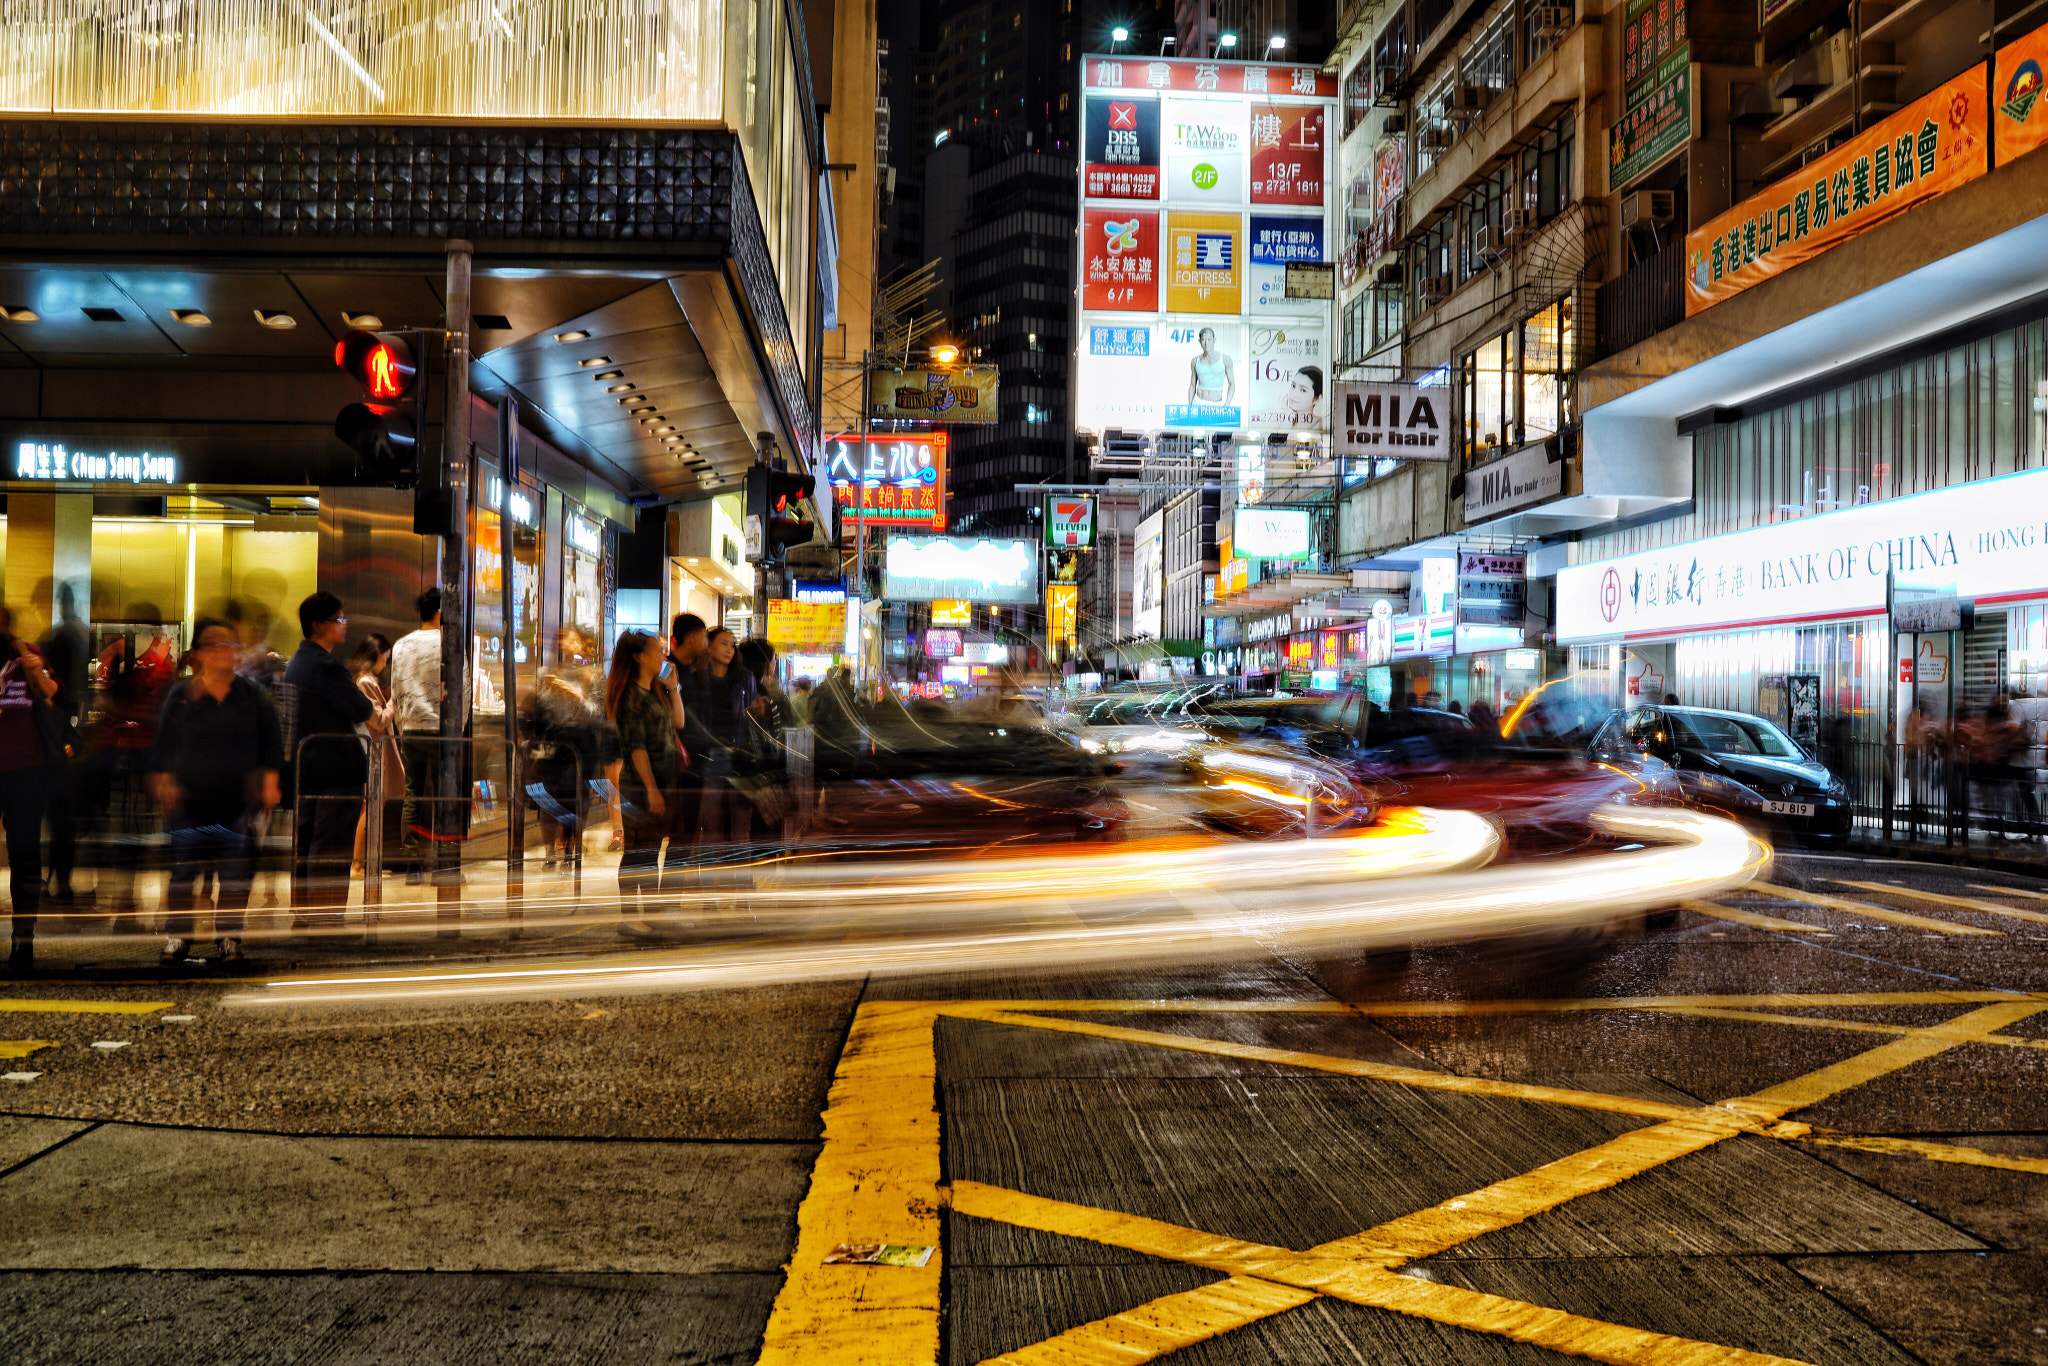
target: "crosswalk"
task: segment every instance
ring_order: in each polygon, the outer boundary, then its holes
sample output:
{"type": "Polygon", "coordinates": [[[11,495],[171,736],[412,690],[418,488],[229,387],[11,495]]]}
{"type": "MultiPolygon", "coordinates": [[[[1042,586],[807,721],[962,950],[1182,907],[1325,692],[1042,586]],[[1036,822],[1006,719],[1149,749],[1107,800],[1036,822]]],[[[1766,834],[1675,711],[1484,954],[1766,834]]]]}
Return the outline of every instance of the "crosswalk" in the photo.
{"type": "MultiPolygon", "coordinates": [[[[2048,926],[2048,913],[1990,899],[1922,890],[1888,883],[1832,878],[1823,880],[1833,886],[1908,902],[1917,909],[1968,913],[1966,918],[1917,913],[1866,899],[1760,881],[1714,898],[1680,902],[1683,909],[1703,917],[1779,933],[1828,937],[1852,924],[1868,928],[1896,926],[1926,934],[1978,939],[2007,938],[2009,931],[1971,922],[1985,917],[2048,926]]],[[[2048,894],[1982,884],[1970,884],[1971,890],[2048,901],[2048,894]]]]}

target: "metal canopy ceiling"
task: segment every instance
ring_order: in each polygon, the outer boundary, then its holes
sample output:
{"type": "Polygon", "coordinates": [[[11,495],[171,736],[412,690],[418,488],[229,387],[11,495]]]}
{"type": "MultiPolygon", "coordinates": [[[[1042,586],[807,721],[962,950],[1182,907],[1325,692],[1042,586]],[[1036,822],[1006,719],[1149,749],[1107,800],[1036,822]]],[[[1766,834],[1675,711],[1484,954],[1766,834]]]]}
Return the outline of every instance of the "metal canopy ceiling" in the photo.
{"type": "MultiPolygon", "coordinates": [[[[608,482],[641,485],[624,491],[669,499],[734,488],[755,458],[755,433],[782,430],[769,387],[722,272],[485,269],[473,278],[473,388],[486,398],[512,391],[530,406],[543,436],[587,460],[608,482]]],[[[308,391],[309,420],[323,423],[333,344],[354,318],[369,314],[384,329],[443,325],[442,279],[415,271],[153,266],[95,269],[72,265],[0,267],[0,369],[117,370],[239,369],[320,375],[322,388],[308,391]]],[[[146,422],[146,413],[122,414],[117,399],[104,415],[146,422]]]]}

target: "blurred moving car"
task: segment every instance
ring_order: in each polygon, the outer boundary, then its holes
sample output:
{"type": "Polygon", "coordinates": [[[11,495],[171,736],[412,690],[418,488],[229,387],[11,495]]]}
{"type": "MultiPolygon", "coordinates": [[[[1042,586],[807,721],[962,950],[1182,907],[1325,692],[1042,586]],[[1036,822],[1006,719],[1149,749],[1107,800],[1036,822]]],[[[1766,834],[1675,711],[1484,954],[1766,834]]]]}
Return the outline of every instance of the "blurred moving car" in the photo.
{"type": "Polygon", "coordinates": [[[1210,684],[1161,692],[1107,695],[1079,700],[1069,705],[1056,724],[1085,752],[1119,761],[1126,772],[1155,776],[1174,770],[1207,736],[1189,721],[1189,711],[1205,697],[1222,691],[1220,685],[1210,684]]]}
{"type": "Polygon", "coordinates": [[[1593,757],[1640,775],[1652,766],[1669,771],[1687,803],[1720,811],[1748,824],[1779,831],[1815,847],[1836,844],[1848,838],[1853,814],[1845,784],[1775,724],[1763,718],[1731,711],[1666,705],[1639,707],[1613,714],[1593,738],[1593,757]]]}

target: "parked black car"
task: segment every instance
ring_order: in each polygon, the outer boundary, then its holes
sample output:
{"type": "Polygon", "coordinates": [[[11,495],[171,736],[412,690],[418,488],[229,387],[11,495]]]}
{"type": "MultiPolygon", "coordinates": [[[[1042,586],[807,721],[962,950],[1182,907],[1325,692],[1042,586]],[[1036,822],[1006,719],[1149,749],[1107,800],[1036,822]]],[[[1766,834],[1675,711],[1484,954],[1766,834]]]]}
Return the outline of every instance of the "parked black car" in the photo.
{"type": "Polygon", "coordinates": [[[1687,803],[1721,811],[1747,823],[1782,832],[1812,846],[1842,843],[1851,831],[1852,811],[1844,783],[1775,724],[1762,718],[1732,711],[1680,706],[1644,706],[1613,714],[1595,735],[1591,747],[1596,759],[1633,770],[1649,763],[1668,767],[1687,803]]]}

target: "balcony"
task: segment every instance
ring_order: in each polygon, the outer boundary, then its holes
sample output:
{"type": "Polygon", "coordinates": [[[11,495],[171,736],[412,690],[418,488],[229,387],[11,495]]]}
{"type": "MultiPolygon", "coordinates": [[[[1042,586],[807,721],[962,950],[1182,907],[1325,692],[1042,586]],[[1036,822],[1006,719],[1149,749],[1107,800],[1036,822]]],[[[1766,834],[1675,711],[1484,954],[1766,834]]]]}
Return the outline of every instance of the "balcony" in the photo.
{"type": "MultiPolygon", "coordinates": [[[[520,5],[479,4],[474,0],[410,0],[406,3],[255,5],[243,0],[188,0],[178,5],[132,0],[43,0],[17,10],[0,51],[0,109],[13,112],[281,118],[386,117],[476,120],[727,121],[724,68],[747,69],[719,0],[532,0],[520,5]]],[[[763,34],[760,67],[789,56],[788,34],[763,34]]],[[[757,115],[735,101],[734,125],[751,125],[757,115]]]]}

